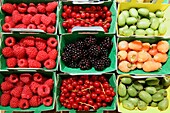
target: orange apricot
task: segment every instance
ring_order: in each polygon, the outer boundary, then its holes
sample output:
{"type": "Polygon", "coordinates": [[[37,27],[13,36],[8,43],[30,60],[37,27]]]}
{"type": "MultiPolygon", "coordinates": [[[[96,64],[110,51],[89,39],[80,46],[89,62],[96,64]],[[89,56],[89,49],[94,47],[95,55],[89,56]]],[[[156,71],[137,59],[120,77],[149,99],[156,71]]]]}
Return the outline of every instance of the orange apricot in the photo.
{"type": "Polygon", "coordinates": [[[166,41],[159,41],[157,45],[157,50],[162,53],[164,53],[168,52],[169,48],[169,43],[166,41]]]}
{"type": "Polygon", "coordinates": [[[141,62],[137,62],[136,65],[138,69],[142,69],[143,63],[141,62]]]}
{"type": "Polygon", "coordinates": [[[152,49],[149,50],[149,54],[153,56],[157,54],[158,53],[157,49],[157,45],[156,44],[152,44],[150,48],[152,49]]]}
{"type": "Polygon", "coordinates": [[[163,53],[158,53],[154,56],[154,60],[157,62],[164,63],[167,61],[168,57],[168,55],[163,53]]]}
{"type": "Polygon", "coordinates": [[[142,50],[147,51],[149,51],[150,47],[150,44],[148,43],[143,43],[142,46],[142,50]]]}
{"type": "Polygon", "coordinates": [[[124,51],[128,50],[128,42],[126,41],[120,41],[118,45],[118,49],[121,50],[126,50],[124,51]]]}
{"type": "Polygon", "coordinates": [[[162,64],[158,62],[152,61],[146,61],[142,66],[143,70],[146,72],[150,72],[155,71],[161,68],[162,66],[162,64]]]}
{"type": "Polygon", "coordinates": [[[127,61],[121,61],[118,66],[118,69],[123,72],[128,72],[132,69],[130,69],[131,64],[127,61]]]}
{"type": "Polygon", "coordinates": [[[149,57],[147,52],[145,51],[142,51],[138,52],[138,62],[143,62],[147,61],[149,57]]]}
{"type": "Polygon", "coordinates": [[[118,52],[118,60],[123,61],[121,60],[125,60],[127,57],[127,52],[123,50],[122,50],[118,52]]]}
{"type": "Polygon", "coordinates": [[[138,60],[138,53],[135,51],[130,51],[129,53],[128,51],[128,55],[127,58],[129,62],[134,63],[138,60]]]}
{"type": "Polygon", "coordinates": [[[142,50],[142,42],[138,40],[137,40],[130,42],[128,45],[131,50],[139,51],[142,50]]]}
{"type": "Polygon", "coordinates": [[[146,61],[152,61],[153,60],[152,56],[148,53],[147,52],[148,56],[148,60],[146,61]]]}

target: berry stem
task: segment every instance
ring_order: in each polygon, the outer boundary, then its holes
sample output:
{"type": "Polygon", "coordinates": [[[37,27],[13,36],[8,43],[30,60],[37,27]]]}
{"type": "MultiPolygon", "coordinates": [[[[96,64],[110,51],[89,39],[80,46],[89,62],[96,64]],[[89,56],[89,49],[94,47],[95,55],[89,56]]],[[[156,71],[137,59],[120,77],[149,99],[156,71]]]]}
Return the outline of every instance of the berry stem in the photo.
{"type": "Polygon", "coordinates": [[[80,20],[85,22],[89,24],[91,24],[91,23],[84,20],[85,19],[77,18],[77,20],[80,20]]]}
{"type": "Polygon", "coordinates": [[[106,95],[105,91],[104,90],[103,85],[101,83],[100,81],[100,83],[101,87],[104,94],[106,95]]]}
{"type": "Polygon", "coordinates": [[[91,105],[86,103],[80,102],[78,103],[83,104],[85,105],[93,108],[94,109],[95,109],[94,106],[91,105]]]}
{"type": "Polygon", "coordinates": [[[81,90],[82,92],[88,90],[89,90],[95,87],[91,86],[90,87],[85,89],[81,90]]]}
{"type": "Polygon", "coordinates": [[[78,92],[78,90],[72,90],[72,92],[78,92]]]}

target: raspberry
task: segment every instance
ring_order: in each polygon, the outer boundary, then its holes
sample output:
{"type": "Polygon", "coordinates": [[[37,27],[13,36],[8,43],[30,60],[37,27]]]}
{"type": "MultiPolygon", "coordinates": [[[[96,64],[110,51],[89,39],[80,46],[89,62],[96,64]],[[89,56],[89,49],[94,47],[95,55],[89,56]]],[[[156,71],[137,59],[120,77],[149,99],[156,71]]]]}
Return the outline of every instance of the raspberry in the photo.
{"type": "Polygon", "coordinates": [[[14,53],[13,54],[13,49],[10,47],[4,47],[2,50],[2,55],[3,53],[4,57],[13,57],[14,53]]]}
{"type": "Polygon", "coordinates": [[[32,78],[31,74],[27,73],[24,73],[20,74],[20,80],[26,84],[30,82],[31,80],[31,76],[32,78]]]}
{"type": "Polygon", "coordinates": [[[36,24],[34,25],[39,25],[41,22],[41,14],[35,14],[31,19],[31,23],[36,24]]]}
{"type": "Polygon", "coordinates": [[[39,88],[40,84],[34,81],[32,83],[31,81],[30,87],[31,91],[36,94],[37,94],[38,86],[39,88]]]}
{"type": "Polygon", "coordinates": [[[33,80],[39,83],[42,83],[43,78],[41,74],[39,73],[35,73],[33,76],[33,80]]]}
{"type": "Polygon", "coordinates": [[[43,15],[46,11],[46,7],[45,9],[46,5],[43,3],[39,3],[37,7],[37,9],[39,13],[43,13],[43,15]]]}
{"type": "Polygon", "coordinates": [[[28,15],[24,15],[22,19],[22,23],[26,25],[30,24],[31,22],[32,15],[30,14],[26,14],[28,15]]]}
{"type": "Polygon", "coordinates": [[[18,81],[16,84],[16,86],[20,86],[23,87],[24,85],[25,84],[21,81],[18,81]]]}
{"type": "Polygon", "coordinates": [[[58,2],[54,2],[56,1],[53,2],[49,2],[46,7],[46,11],[48,12],[52,12],[57,8],[58,4],[58,2]]]}
{"type": "Polygon", "coordinates": [[[30,24],[26,27],[29,29],[36,29],[36,26],[34,24],[30,24]]]}
{"type": "Polygon", "coordinates": [[[47,28],[47,33],[54,33],[55,31],[55,27],[51,25],[50,24],[47,28]]]}
{"type": "Polygon", "coordinates": [[[48,45],[46,50],[47,52],[48,53],[54,49],[56,48],[53,48],[49,47],[48,45]]]}
{"type": "Polygon", "coordinates": [[[16,11],[17,8],[17,4],[14,3],[13,6],[16,11]]]}
{"type": "Polygon", "coordinates": [[[37,56],[38,50],[34,47],[27,47],[26,50],[26,54],[27,54],[29,58],[35,58],[37,56]]]}
{"type": "Polygon", "coordinates": [[[48,96],[50,93],[50,87],[47,85],[41,85],[39,86],[37,91],[39,96],[44,97],[48,96]]]}
{"type": "Polygon", "coordinates": [[[25,13],[26,12],[28,7],[27,4],[23,3],[20,3],[18,6],[18,11],[21,13],[25,13]]]}
{"type": "Polygon", "coordinates": [[[2,27],[2,30],[5,32],[9,32],[11,27],[11,24],[8,23],[4,23],[2,27]]]}
{"type": "Polygon", "coordinates": [[[25,59],[19,59],[18,62],[18,66],[21,68],[27,68],[28,66],[28,61],[25,59]]]}
{"type": "Polygon", "coordinates": [[[9,91],[2,91],[2,93],[6,94],[10,94],[11,90],[7,90],[9,91]]]}
{"type": "Polygon", "coordinates": [[[20,99],[18,106],[18,107],[22,109],[26,109],[29,108],[29,104],[28,100],[24,99],[20,99]]]}
{"type": "Polygon", "coordinates": [[[18,59],[25,58],[26,52],[25,48],[21,46],[20,46],[16,45],[18,46],[14,46],[12,47],[16,49],[13,50],[14,54],[18,59]]]}
{"type": "Polygon", "coordinates": [[[46,80],[44,84],[48,85],[52,91],[53,88],[54,82],[54,80],[53,79],[49,79],[47,80],[46,80]]]}
{"type": "Polygon", "coordinates": [[[55,37],[50,37],[47,41],[47,45],[53,48],[56,48],[58,44],[58,42],[55,37]]]}
{"type": "Polygon", "coordinates": [[[45,31],[46,33],[46,26],[43,24],[41,24],[37,26],[37,28],[45,31]]]}
{"type": "Polygon", "coordinates": [[[45,50],[46,46],[46,40],[40,38],[36,38],[36,46],[38,50],[45,50]]]}
{"type": "Polygon", "coordinates": [[[17,83],[19,80],[17,75],[15,74],[10,74],[10,75],[8,80],[12,83],[17,83]]]}
{"type": "Polygon", "coordinates": [[[14,37],[7,37],[5,40],[5,45],[10,47],[15,45],[16,41],[14,37]]]}
{"type": "Polygon", "coordinates": [[[40,96],[36,96],[36,95],[32,97],[29,101],[30,106],[34,107],[38,107],[41,103],[41,97],[40,96]]]}
{"type": "Polygon", "coordinates": [[[6,3],[2,5],[2,10],[7,13],[12,14],[12,13],[14,10],[14,6],[10,3],[6,3]]]}
{"type": "Polygon", "coordinates": [[[14,68],[17,64],[17,59],[14,57],[10,57],[12,58],[7,58],[6,60],[6,64],[8,68],[14,68]]]}
{"type": "Polygon", "coordinates": [[[42,51],[39,51],[36,57],[36,60],[42,62],[40,61],[44,61],[47,60],[49,56],[48,55],[44,50],[40,50],[42,51]]]}
{"type": "Polygon", "coordinates": [[[54,99],[50,96],[43,98],[43,102],[44,106],[48,106],[52,105],[53,100],[54,99]]]}
{"type": "Polygon", "coordinates": [[[35,38],[32,36],[28,36],[20,40],[20,45],[25,47],[30,46],[34,46],[35,44],[35,38]]]}
{"type": "Polygon", "coordinates": [[[19,24],[14,27],[16,28],[26,28],[28,27],[24,24],[19,24]]]}
{"type": "Polygon", "coordinates": [[[56,21],[56,14],[54,13],[50,13],[49,16],[51,18],[52,22],[51,21],[52,25],[55,25],[56,21]]]}
{"type": "Polygon", "coordinates": [[[16,10],[15,9],[12,13],[12,19],[14,23],[17,23],[21,21],[22,19],[21,13],[20,15],[19,12],[16,10]]]}
{"type": "Polygon", "coordinates": [[[49,58],[51,59],[56,60],[56,59],[58,55],[58,51],[55,49],[51,50],[48,54],[49,58]]]}
{"type": "Polygon", "coordinates": [[[25,85],[23,88],[21,95],[21,98],[24,99],[28,99],[32,98],[33,94],[31,90],[28,85],[25,85]]]}
{"type": "Polygon", "coordinates": [[[43,14],[41,17],[41,21],[44,25],[48,26],[51,22],[52,21],[51,18],[43,14]]]}
{"type": "Polygon", "coordinates": [[[4,106],[8,106],[10,102],[11,97],[10,94],[2,94],[1,97],[1,105],[4,106]]]}
{"type": "Polygon", "coordinates": [[[27,12],[31,14],[32,15],[36,14],[37,12],[37,11],[36,7],[32,6],[30,6],[29,8],[28,6],[27,12]]]}
{"type": "Polygon", "coordinates": [[[33,7],[37,6],[33,3],[30,3],[29,6],[30,8],[32,6],[33,7]]]}
{"type": "Polygon", "coordinates": [[[11,92],[11,95],[17,98],[20,98],[21,97],[21,93],[23,89],[21,86],[19,86],[15,87],[11,92]]]}
{"type": "Polygon", "coordinates": [[[17,108],[18,107],[19,99],[15,97],[12,97],[10,101],[10,107],[13,108],[17,108]]]}
{"type": "Polygon", "coordinates": [[[56,64],[56,63],[53,59],[49,59],[44,62],[44,66],[48,69],[52,69],[55,68],[56,64]]]}
{"type": "Polygon", "coordinates": [[[5,23],[7,23],[11,25],[11,29],[12,28],[16,25],[15,24],[13,21],[11,16],[5,16],[5,23]]]}
{"type": "Polygon", "coordinates": [[[6,91],[10,90],[15,86],[13,84],[7,81],[3,82],[1,84],[1,90],[5,90],[6,91]]]}
{"type": "Polygon", "coordinates": [[[29,66],[29,68],[41,68],[41,63],[35,60],[31,59],[28,60],[29,66]]]}

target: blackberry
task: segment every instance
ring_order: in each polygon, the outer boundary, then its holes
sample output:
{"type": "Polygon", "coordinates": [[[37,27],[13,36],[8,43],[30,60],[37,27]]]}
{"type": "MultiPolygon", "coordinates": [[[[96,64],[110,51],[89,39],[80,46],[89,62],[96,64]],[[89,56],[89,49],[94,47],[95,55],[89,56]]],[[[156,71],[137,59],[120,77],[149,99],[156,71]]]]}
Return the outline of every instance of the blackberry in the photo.
{"type": "Polygon", "coordinates": [[[95,37],[94,39],[91,35],[90,37],[85,38],[84,43],[85,41],[86,46],[88,47],[92,45],[96,44],[97,41],[95,37]]]}
{"type": "Polygon", "coordinates": [[[84,49],[83,51],[82,49],[82,56],[83,58],[87,58],[89,54],[89,52],[88,51],[84,49]]]}
{"type": "Polygon", "coordinates": [[[104,61],[105,67],[109,67],[111,65],[111,61],[110,58],[106,57],[108,56],[103,56],[100,58],[104,61]]]}
{"type": "Polygon", "coordinates": [[[75,45],[76,45],[77,48],[82,49],[85,47],[85,43],[81,40],[80,40],[78,41],[77,41],[75,45]]]}
{"type": "Polygon", "coordinates": [[[102,44],[102,46],[108,49],[110,49],[112,46],[112,42],[111,38],[107,37],[105,37],[105,38],[101,44],[102,44]]]}
{"type": "Polygon", "coordinates": [[[94,66],[96,61],[97,61],[97,58],[89,56],[88,58],[90,61],[92,65],[93,66],[94,66]]]}
{"type": "Polygon", "coordinates": [[[76,62],[72,60],[70,62],[65,65],[71,68],[78,68],[79,67],[77,62],[76,62]]]}
{"type": "Polygon", "coordinates": [[[99,71],[103,71],[105,69],[105,65],[104,60],[100,60],[102,59],[96,61],[94,66],[95,70],[99,71]]]}
{"type": "Polygon", "coordinates": [[[72,51],[72,55],[71,53],[73,61],[77,61],[81,59],[82,57],[82,50],[78,48],[74,48],[72,51]]]}
{"type": "Polygon", "coordinates": [[[92,67],[90,61],[87,59],[83,59],[79,62],[79,66],[81,70],[88,70],[92,67]]]}
{"type": "Polygon", "coordinates": [[[66,63],[70,61],[71,59],[70,53],[69,55],[67,52],[62,53],[62,57],[61,55],[62,60],[66,63]]]}
{"type": "Polygon", "coordinates": [[[72,52],[74,48],[75,50],[76,45],[75,47],[75,44],[71,43],[72,44],[67,44],[64,49],[64,52],[68,52],[70,55],[72,52]]]}
{"type": "Polygon", "coordinates": [[[100,55],[108,56],[109,51],[108,53],[108,51],[109,50],[103,47],[100,47],[100,55]]]}
{"type": "Polygon", "coordinates": [[[89,51],[88,51],[90,56],[98,56],[100,52],[100,46],[95,45],[91,45],[93,46],[90,46],[89,51]]]}

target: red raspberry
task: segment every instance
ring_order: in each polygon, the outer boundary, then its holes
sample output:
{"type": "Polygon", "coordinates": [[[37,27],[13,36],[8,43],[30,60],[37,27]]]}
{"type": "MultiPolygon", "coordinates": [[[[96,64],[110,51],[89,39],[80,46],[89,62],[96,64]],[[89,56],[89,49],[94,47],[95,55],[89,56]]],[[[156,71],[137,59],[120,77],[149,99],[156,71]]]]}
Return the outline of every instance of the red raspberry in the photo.
{"type": "Polygon", "coordinates": [[[36,25],[32,24],[29,24],[27,27],[27,29],[36,29],[36,25]]]}
{"type": "Polygon", "coordinates": [[[15,86],[13,84],[7,81],[3,82],[1,84],[1,90],[5,90],[6,91],[10,90],[15,86]]]}
{"type": "Polygon", "coordinates": [[[44,50],[40,50],[42,51],[39,51],[36,57],[36,60],[42,62],[40,61],[44,61],[47,60],[49,56],[48,55],[44,50]]]}
{"type": "Polygon", "coordinates": [[[36,40],[36,46],[38,50],[45,50],[46,46],[46,40],[45,40],[41,38],[37,37],[36,40]]]}
{"type": "Polygon", "coordinates": [[[27,68],[28,66],[28,61],[27,60],[23,58],[24,59],[19,59],[18,62],[18,66],[21,68],[27,68]]]}
{"type": "Polygon", "coordinates": [[[53,2],[49,2],[46,7],[46,11],[48,12],[52,12],[57,8],[58,4],[58,2],[54,2],[56,1],[53,2]]]}
{"type": "Polygon", "coordinates": [[[11,24],[7,23],[4,23],[2,27],[2,30],[5,32],[10,32],[11,24]]]}
{"type": "Polygon", "coordinates": [[[33,76],[33,80],[39,83],[42,83],[43,78],[41,74],[39,73],[35,73],[33,76]]]}
{"type": "Polygon", "coordinates": [[[25,13],[26,12],[28,7],[27,4],[23,3],[20,3],[18,6],[18,11],[21,13],[25,13]]]}
{"type": "Polygon", "coordinates": [[[35,38],[32,36],[28,36],[20,40],[20,45],[25,47],[30,46],[34,46],[35,44],[35,38]]]}
{"type": "Polygon", "coordinates": [[[16,86],[20,86],[23,87],[24,85],[25,84],[21,81],[18,81],[16,84],[16,86]]]}
{"type": "Polygon", "coordinates": [[[17,23],[21,21],[22,19],[22,17],[20,13],[16,10],[15,9],[12,13],[12,19],[14,23],[17,23]]]}
{"type": "Polygon", "coordinates": [[[41,24],[36,27],[39,29],[44,30],[45,33],[46,31],[46,26],[43,24],[41,24]]]}
{"type": "Polygon", "coordinates": [[[25,48],[21,46],[14,46],[12,47],[16,49],[13,50],[15,56],[19,59],[24,58],[25,58],[26,52],[25,48]]]}
{"type": "Polygon", "coordinates": [[[53,48],[49,47],[48,45],[46,50],[47,52],[48,53],[54,49],[56,48],[53,48]]]}
{"type": "Polygon", "coordinates": [[[14,6],[10,3],[6,3],[2,5],[2,10],[7,13],[12,14],[12,13],[14,10],[14,6]]]}
{"type": "Polygon", "coordinates": [[[54,13],[50,13],[49,16],[51,18],[52,22],[51,21],[52,25],[55,25],[56,21],[56,14],[54,13]]]}
{"type": "Polygon", "coordinates": [[[26,84],[28,84],[31,80],[31,76],[32,78],[31,74],[27,73],[24,73],[20,74],[20,80],[26,84]]]}
{"type": "Polygon", "coordinates": [[[58,44],[58,42],[55,37],[50,37],[47,41],[47,45],[51,47],[52,48],[56,48],[58,44]]]}
{"type": "Polygon", "coordinates": [[[28,100],[24,99],[20,99],[18,106],[18,107],[22,109],[26,109],[29,108],[29,104],[28,100]]]}
{"type": "Polygon", "coordinates": [[[44,66],[48,69],[52,69],[55,68],[56,64],[56,63],[53,59],[49,59],[44,62],[44,66]]]}
{"type": "Polygon", "coordinates": [[[31,99],[33,95],[32,91],[31,90],[28,85],[25,85],[23,88],[21,95],[21,98],[24,99],[31,99]]]}
{"type": "Polygon", "coordinates": [[[41,22],[41,14],[35,14],[31,19],[31,23],[36,24],[34,25],[39,25],[41,22]]]}
{"type": "Polygon", "coordinates": [[[54,33],[55,31],[55,27],[51,25],[50,24],[47,28],[47,33],[54,33]]]}
{"type": "Polygon", "coordinates": [[[19,99],[15,97],[12,97],[10,101],[10,107],[13,108],[17,108],[18,107],[19,99]]]}
{"type": "Polygon", "coordinates": [[[14,3],[13,6],[16,11],[17,8],[17,4],[14,3]]]}
{"type": "Polygon", "coordinates": [[[3,53],[4,57],[13,57],[14,56],[13,49],[10,47],[4,47],[2,50],[2,55],[3,53]]]}
{"type": "Polygon", "coordinates": [[[24,15],[22,19],[22,23],[26,25],[30,24],[31,22],[32,15],[30,14],[26,14],[28,15],[24,15]]]}
{"type": "Polygon", "coordinates": [[[10,94],[11,90],[7,90],[9,91],[2,91],[2,93],[6,94],[10,94]]]}
{"type": "Polygon", "coordinates": [[[32,83],[31,81],[30,89],[31,89],[33,93],[37,94],[38,86],[39,88],[40,84],[34,81],[32,83]]]}
{"type": "Polygon", "coordinates": [[[48,85],[50,88],[51,91],[53,89],[54,81],[53,79],[49,79],[47,80],[46,80],[44,84],[48,85]]]}
{"type": "Polygon", "coordinates": [[[17,75],[15,74],[10,74],[10,75],[8,80],[12,83],[17,83],[19,80],[17,75]]]}
{"type": "Polygon", "coordinates": [[[28,60],[29,66],[29,68],[41,68],[41,63],[35,60],[31,59],[28,60]]]}
{"type": "Polygon", "coordinates": [[[29,101],[30,106],[34,107],[38,107],[41,103],[41,97],[40,96],[36,96],[36,95],[32,97],[29,101]]]}
{"type": "Polygon", "coordinates": [[[46,7],[45,9],[46,5],[43,3],[39,3],[37,7],[37,9],[39,13],[43,13],[43,15],[46,11],[46,7]]]}
{"type": "Polygon", "coordinates": [[[17,64],[17,59],[14,57],[10,57],[12,58],[7,58],[6,60],[6,64],[8,68],[14,68],[17,64]]]}
{"type": "Polygon", "coordinates": [[[23,89],[21,86],[18,86],[16,87],[12,90],[10,94],[15,97],[18,98],[22,97],[21,96],[21,93],[23,89]]]}
{"type": "Polygon", "coordinates": [[[27,47],[26,50],[26,54],[27,54],[29,58],[35,58],[37,56],[38,50],[34,47],[27,47]]]}
{"type": "Polygon", "coordinates": [[[49,86],[45,85],[41,85],[39,86],[37,91],[39,96],[44,97],[48,96],[50,94],[50,90],[49,86]]]}
{"type": "Polygon", "coordinates": [[[12,28],[16,25],[15,24],[13,21],[11,16],[5,16],[5,23],[7,23],[11,25],[11,29],[12,28]]]}
{"type": "Polygon", "coordinates": [[[10,47],[15,45],[16,41],[14,37],[7,37],[5,40],[5,45],[10,47]]]}
{"type": "Polygon", "coordinates": [[[16,28],[26,28],[28,27],[24,24],[19,24],[14,27],[16,28]]]}
{"type": "Polygon", "coordinates": [[[51,18],[43,14],[41,17],[41,21],[44,25],[48,26],[51,22],[52,21],[51,18]]]}
{"type": "Polygon", "coordinates": [[[30,6],[29,8],[28,6],[27,12],[31,14],[32,15],[33,15],[37,14],[37,10],[36,7],[32,6],[30,6]]]}
{"type": "Polygon", "coordinates": [[[33,3],[30,3],[29,6],[30,8],[32,6],[33,7],[37,6],[33,3]]]}
{"type": "Polygon", "coordinates": [[[1,97],[0,101],[1,99],[1,105],[4,106],[8,106],[10,102],[11,97],[10,94],[2,94],[1,97]]]}
{"type": "Polygon", "coordinates": [[[56,60],[56,59],[58,55],[58,51],[55,49],[51,50],[48,54],[49,58],[51,59],[56,60]]]}
{"type": "Polygon", "coordinates": [[[53,98],[50,96],[43,98],[43,102],[44,106],[51,106],[53,101],[53,98]]]}

